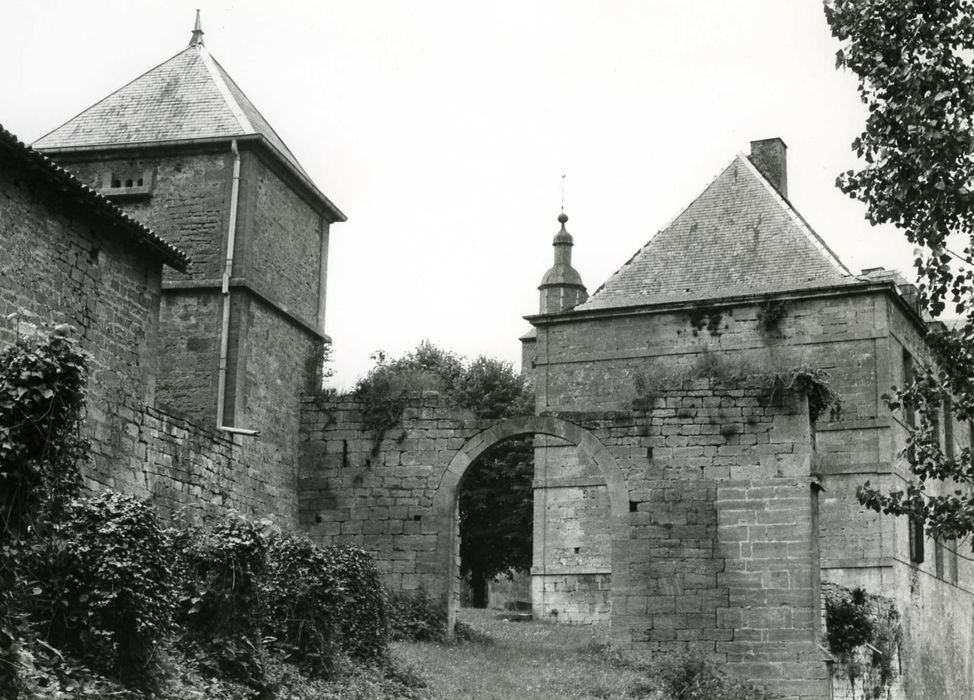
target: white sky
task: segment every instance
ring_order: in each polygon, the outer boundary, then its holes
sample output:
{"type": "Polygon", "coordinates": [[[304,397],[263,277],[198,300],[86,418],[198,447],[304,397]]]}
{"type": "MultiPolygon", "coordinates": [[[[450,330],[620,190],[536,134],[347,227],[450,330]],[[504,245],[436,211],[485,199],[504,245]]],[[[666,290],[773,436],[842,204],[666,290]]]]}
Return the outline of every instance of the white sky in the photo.
{"type": "Polygon", "coordinates": [[[835,48],[818,0],[394,0],[259,2],[41,0],[4,4],[0,42],[0,123],[29,143],[186,46],[197,6],[201,8],[206,45],[279,133],[323,191],[350,217],[332,228],[327,329],[335,340],[337,385],[349,386],[370,367],[369,354],[379,348],[398,355],[424,338],[467,355],[488,354],[519,363],[519,336],[530,327],[521,317],[538,311],[537,285],[551,261],[562,174],[567,174],[565,206],[575,243],[574,262],[591,292],[680,210],[751,140],[780,135],[789,146],[789,195],[800,212],[853,270],[882,265],[910,272],[910,246],[893,230],[869,229],[862,207],[833,186],[835,175],[856,165],[848,145],[861,130],[865,114],[851,76],[834,71],[835,48]]]}

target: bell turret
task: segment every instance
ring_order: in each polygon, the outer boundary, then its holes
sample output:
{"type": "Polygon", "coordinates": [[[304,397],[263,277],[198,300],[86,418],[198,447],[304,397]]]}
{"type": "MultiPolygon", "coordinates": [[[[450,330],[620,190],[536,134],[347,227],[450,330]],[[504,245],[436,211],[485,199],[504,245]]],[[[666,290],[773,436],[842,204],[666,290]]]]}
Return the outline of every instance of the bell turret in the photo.
{"type": "Polygon", "coordinates": [[[558,218],[561,228],[553,239],[554,255],[554,265],[545,274],[539,287],[540,293],[540,314],[553,314],[566,311],[585,301],[588,297],[586,289],[578,272],[572,267],[571,258],[573,239],[565,228],[568,218],[563,211],[558,218]]]}

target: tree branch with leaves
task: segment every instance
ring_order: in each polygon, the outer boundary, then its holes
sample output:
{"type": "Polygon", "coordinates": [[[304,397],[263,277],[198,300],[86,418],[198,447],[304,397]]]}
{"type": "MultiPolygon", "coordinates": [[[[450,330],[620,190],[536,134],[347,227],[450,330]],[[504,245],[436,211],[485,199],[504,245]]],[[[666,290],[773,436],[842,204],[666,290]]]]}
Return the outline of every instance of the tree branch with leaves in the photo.
{"type": "Polygon", "coordinates": [[[836,64],[858,76],[860,97],[869,110],[864,131],[851,145],[865,166],[840,175],[836,184],[843,192],[867,205],[867,218],[873,225],[894,224],[914,246],[920,309],[932,320],[951,310],[961,317],[955,329],[931,327],[925,335],[933,363],[917,369],[913,380],[892,390],[886,398],[890,408],[915,411],[918,419],[910,430],[904,454],[912,475],[906,489],[886,492],[866,484],[857,491],[860,502],[876,511],[923,520],[929,535],[949,539],[974,533],[974,456],[969,448],[945,451],[939,443],[940,410],[949,401],[957,421],[974,420],[974,233],[974,3],[970,0],[825,0],[825,14],[833,35],[841,42],[836,64]]]}

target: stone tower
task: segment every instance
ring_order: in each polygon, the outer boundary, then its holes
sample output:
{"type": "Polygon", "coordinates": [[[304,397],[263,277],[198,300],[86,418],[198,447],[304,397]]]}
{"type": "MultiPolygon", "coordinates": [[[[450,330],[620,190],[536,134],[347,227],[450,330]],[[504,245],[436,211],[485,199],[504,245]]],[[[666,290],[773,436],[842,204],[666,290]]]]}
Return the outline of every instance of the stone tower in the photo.
{"type": "Polygon", "coordinates": [[[345,216],[317,187],[284,142],[205,47],[198,13],[189,46],[38,140],[34,146],[189,255],[191,263],[186,273],[166,269],[162,285],[158,404],[185,415],[201,426],[235,433],[257,431],[274,456],[287,462],[297,448],[299,396],[313,386],[323,346],[330,341],[325,332],[325,295],[330,224],[345,221],[345,216]]]}

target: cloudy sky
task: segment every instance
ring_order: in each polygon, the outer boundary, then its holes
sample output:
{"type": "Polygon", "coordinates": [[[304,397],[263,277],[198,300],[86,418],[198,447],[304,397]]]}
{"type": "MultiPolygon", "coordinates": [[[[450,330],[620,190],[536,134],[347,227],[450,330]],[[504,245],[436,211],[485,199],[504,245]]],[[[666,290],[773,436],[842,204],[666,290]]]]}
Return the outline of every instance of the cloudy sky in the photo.
{"type": "Polygon", "coordinates": [[[530,327],[521,317],[537,311],[537,285],[548,266],[560,207],[562,174],[576,266],[591,292],[690,201],[738,151],[747,151],[750,140],[779,136],[788,144],[790,200],[852,270],[881,265],[909,270],[910,248],[894,231],[869,228],[861,207],[833,188],[836,174],[855,165],[849,146],[865,119],[852,76],[834,71],[835,49],[818,0],[345,0],[259,2],[39,0],[5,4],[0,46],[0,124],[30,142],[181,49],[189,40],[195,7],[201,7],[207,47],[274,126],[321,188],[350,218],[332,229],[327,327],[335,342],[338,386],[349,386],[370,367],[369,354],[380,348],[397,355],[425,338],[467,355],[490,354],[518,363],[518,337],[530,327]]]}

